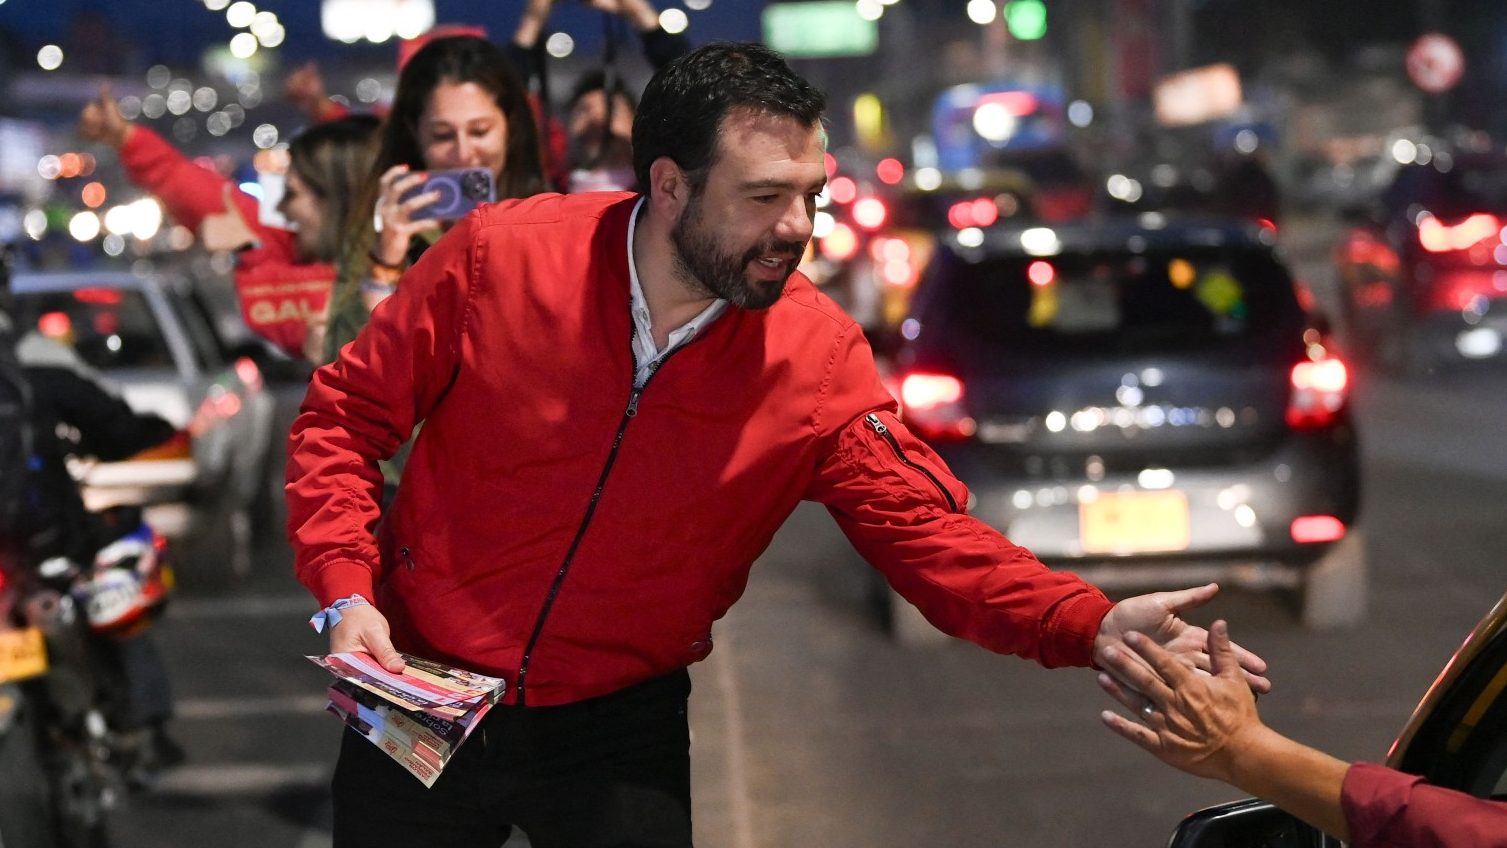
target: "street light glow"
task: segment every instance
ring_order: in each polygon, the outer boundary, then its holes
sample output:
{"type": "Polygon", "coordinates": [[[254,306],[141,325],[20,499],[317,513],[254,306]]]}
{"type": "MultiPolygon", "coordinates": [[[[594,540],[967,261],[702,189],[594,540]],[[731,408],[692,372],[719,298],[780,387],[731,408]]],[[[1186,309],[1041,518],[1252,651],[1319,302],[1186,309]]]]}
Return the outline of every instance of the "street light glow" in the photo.
{"type": "Polygon", "coordinates": [[[993,22],[997,13],[996,4],[991,0],[970,0],[966,8],[969,19],[979,25],[987,25],[993,22]]]}
{"type": "Polygon", "coordinates": [[[64,53],[58,45],[48,44],[40,48],[37,54],[36,60],[40,68],[46,71],[52,71],[60,67],[64,59],[64,53]]]}
{"type": "Polygon", "coordinates": [[[252,24],[257,14],[256,6],[246,0],[238,0],[232,3],[226,11],[226,19],[230,26],[239,29],[246,28],[252,24]]]}
{"type": "Polygon", "coordinates": [[[248,32],[242,32],[233,37],[230,41],[229,46],[230,53],[237,59],[247,59],[256,53],[259,45],[257,37],[248,32]]]}
{"type": "Polygon", "coordinates": [[[683,10],[675,9],[666,9],[659,16],[660,27],[668,33],[677,34],[685,31],[689,23],[688,17],[683,10]]]}

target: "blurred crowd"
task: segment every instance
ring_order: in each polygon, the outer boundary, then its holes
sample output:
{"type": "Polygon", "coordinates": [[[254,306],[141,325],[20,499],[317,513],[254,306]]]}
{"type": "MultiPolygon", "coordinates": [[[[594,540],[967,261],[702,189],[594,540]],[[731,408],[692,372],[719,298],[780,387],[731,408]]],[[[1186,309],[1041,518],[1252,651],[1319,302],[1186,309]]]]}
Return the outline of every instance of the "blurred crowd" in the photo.
{"type": "MultiPolygon", "coordinates": [[[[317,64],[309,63],[288,74],[281,93],[309,122],[292,139],[256,159],[261,192],[250,193],[231,177],[201,165],[148,126],[127,119],[107,84],[79,115],[77,132],[84,140],[110,146],[129,181],[154,196],[172,220],[192,231],[204,249],[234,257],[234,284],[246,325],[291,355],[322,365],[358,333],[373,306],[392,293],[402,274],[455,221],[479,202],[524,197],[544,191],[619,190],[632,189],[631,130],[636,102],[609,52],[600,68],[583,74],[557,103],[550,96],[542,37],[557,0],[528,0],[511,37],[499,44],[477,27],[443,26],[399,45],[397,87],[391,102],[362,113],[329,94],[317,64]]],[[[689,39],[661,29],[658,11],[649,0],[589,0],[587,4],[631,28],[650,67],[657,68],[690,50],[689,39]]]]}

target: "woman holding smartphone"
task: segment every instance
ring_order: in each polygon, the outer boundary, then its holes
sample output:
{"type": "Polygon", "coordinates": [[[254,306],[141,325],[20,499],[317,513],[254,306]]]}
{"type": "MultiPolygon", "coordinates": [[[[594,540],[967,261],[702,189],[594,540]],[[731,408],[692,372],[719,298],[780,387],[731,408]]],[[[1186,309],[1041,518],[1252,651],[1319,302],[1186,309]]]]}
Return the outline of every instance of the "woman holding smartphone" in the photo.
{"type": "MultiPolygon", "coordinates": [[[[349,223],[323,344],[324,361],[333,361],[341,347],[358,335],[374,305],[393,292],[402,273],[452,222],[431,213],[442,192],[424,189],[427,176],[434,172],[481,168],[493,176],[497,199],[524,197],[546,189],[535,121],[526,91],[501,50],[483,38],[468,35],[436,38],[413,55],[401,70],[392,108],[383,131],[376,164],[349,223]]],[[[460,181],[462,175],[447,175],[447,180],[460,181]]],[[[470,205],[450,204],[452,210],[470,205]]]]}

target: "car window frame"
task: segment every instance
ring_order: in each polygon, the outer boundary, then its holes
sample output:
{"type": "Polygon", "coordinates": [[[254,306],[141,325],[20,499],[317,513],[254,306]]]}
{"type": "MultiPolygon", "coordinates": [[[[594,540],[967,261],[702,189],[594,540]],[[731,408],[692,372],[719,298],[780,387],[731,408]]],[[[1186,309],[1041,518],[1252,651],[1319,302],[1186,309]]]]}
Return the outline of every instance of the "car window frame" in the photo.
{"type": "Polygon", "coordinates": [[[1503,596],[1479,623],[1433,683],[1393,745],[1386,764],[1401,771],[1424,776],[1430,783],[1484,797],[1502,797],[1507,791],[1507,595],[1503,596]]]}

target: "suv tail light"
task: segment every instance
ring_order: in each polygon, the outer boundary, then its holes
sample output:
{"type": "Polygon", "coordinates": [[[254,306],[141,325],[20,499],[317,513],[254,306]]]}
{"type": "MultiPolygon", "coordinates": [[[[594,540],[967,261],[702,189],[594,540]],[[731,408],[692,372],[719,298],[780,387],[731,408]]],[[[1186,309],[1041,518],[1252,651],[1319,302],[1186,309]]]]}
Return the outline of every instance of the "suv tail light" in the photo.
{"type": "Polygon", "coordinates": [[[911,372],[903,377],[900,388],[903,421],[920,437],[930,442],[946,442],[963,440],[972,436],[976,430],[976,422],[968,416],[962,403],[965,388],[958,378],[950,375],[920,372],[911,372]]]}
{"type": "Polygon", "coordinates": [[[1294,541],[1301,544],[1312,544],[1336,541],[1344,537],[1346,530],[1344,523],[1335,516],[1322,514],[1300,516],[1291,521],[1290,532],[1294,541]]]}
{"type": "Polygon", "coordinates": [[[1432,215],[1425,215],[1418,221],[1418,237],[1421,245],[1430,252],[1438,253],[1467,250],[1484,241],[1499,240],[1503,221],[1489,213],[1475,213],[1451,225],[1432,215]]]}
{"type": "Polygon", "coordinates": [[[1295,429],[1317,429],[1333,424],[1347,401],[1349,384],[1349,372],[1343,361],[1327,352],[1320,352],[1312,358],[1295,364],[1290,372],[1291,393],[1286,414],[1286,422],[1295,429]]]}

